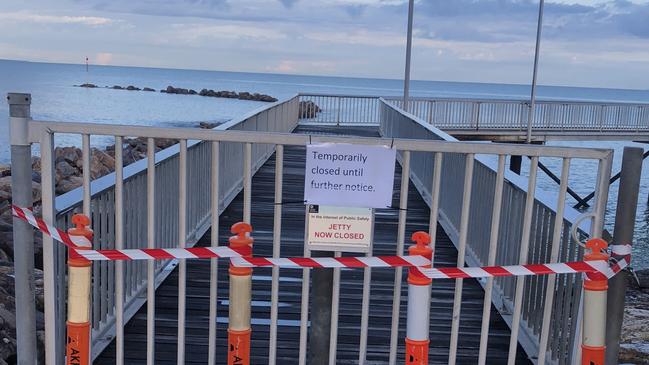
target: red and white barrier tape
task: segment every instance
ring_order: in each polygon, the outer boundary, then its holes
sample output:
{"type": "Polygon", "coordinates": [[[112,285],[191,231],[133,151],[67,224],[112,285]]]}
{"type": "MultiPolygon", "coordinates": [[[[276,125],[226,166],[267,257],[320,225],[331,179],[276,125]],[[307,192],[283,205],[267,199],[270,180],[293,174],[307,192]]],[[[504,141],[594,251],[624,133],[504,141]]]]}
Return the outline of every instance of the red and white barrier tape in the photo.
{"type": "Polygon", "coordinates": [[[342,257],[310,258],[306,257],[292,258],[270,258],[244,257],[232,258],[231,262],[234,266],[243,267],[253,267],[276,266],[286,268],[354,268],[377,267],[417,267],[431,264],[430,260],[422,256],[413,255],[415,256],[386,256],[364,257],[342,257]]]}
{"type": "Polygon", "coordinates": [[[27,208],[22,208],[12,204],[12,213],[14,216],[24,220],[45,234],[62,243],[71,248],[86,247],[92,247],[92,243],[84,236],[71,236],[64,231],[59,229],[52,225],[47,223],[43,220],[34,216],[33,212],[27,208]]]}
{"type": "MultiPolygon", "coordinates": [[[[230,258],[233,265],[240,267],[253,267],[276,266],[287,268],[354,268],[377,267],[417,267],[422,274],[432,279],[474,278],[558,274],[581,273],[591,273],[600,274],[610,278],[629,265],[630,259],[631,245],[610,245],[611,254],[622,258],[611,264],[605,261],[583,261],[562,263],[480,267],[448,268],[421,268],[431,262],[422,256],[395,256],[319,258],[298,257],[292,258],[276,258],[242,257],[250,254],[250,248],[232,249],[226,246],[185,248],[104,250],[74,250],[82,257],[91,261],[186,259],[230,258]]],[[[71,236],[38,218],[28,209],[12,206],[14,216],[23,219],[44,233],[72,248],[91,247],[91,243],[85,237],[71,236]]]]}
{"type": "MultiPolygon", "coordinates": [[[[78,255],[90,261],[148,260],[179,259],[195,259],[232,258],[232,265],[244,267],[278,266],[288,268],[340,268],[344,267],[353,268],[376,267],[422,266],[430,264],[429,260],[421,256],[389,256],[367,257],[313,258],[300,257],[296,258],[270,258],[242,257],[251,253],[249,248],[234,249],[225,246],[217,247],[170,248],[162,249],[134,249],[112,250],[74,250],[78,255]]],[[[83,236],[72,236],[34,216],[31,210],[12,205],[13,216],[23,219],[45,234],[73,249],[83,247],[92,247],[91,243],[83,236]]]]}
{"type": "Polygon", "coordinates": [[[146,260],[177,259],[195,259],[230,258],[233,265],[239,267],[253,267],[276,266],[287,268],[341,268],[388,267],[421,266],[427,265],[431,262],[422,256],[388,256],[366,257],[343,257],[335,258],[331,257],[319,258],[298,257],[292,258],[277,258],[243,257],[244,252],[224,246],[208,247],[157,249],[94,250],[76,250],[77,254],[91,261],[146,260]]]}
{"type": "Polygon", "coordinates": [[[506,266],[476,267],[454,268],[417,268],[421,273],[427,277],[433,279],[477,278],[513,276],[539,275],[556,274],[587,273],[598,273],[610,278],[627,266],[626,260],[619,261],[615,270],[606,261],[600,260],[598,261],[585,261],[561,263],[516,265],[506,266]]]}

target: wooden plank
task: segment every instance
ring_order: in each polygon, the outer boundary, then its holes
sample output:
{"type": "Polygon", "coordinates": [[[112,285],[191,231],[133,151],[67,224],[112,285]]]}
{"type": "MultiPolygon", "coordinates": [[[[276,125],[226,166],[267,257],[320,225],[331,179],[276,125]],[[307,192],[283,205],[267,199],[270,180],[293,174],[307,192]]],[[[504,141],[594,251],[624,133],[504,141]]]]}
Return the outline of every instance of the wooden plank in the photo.
{"type": "MultiPolygon", "coordinates": [[[[209,260],[189,260],[187,267],[187,291],[186,364],[204,364],[207,358],[209,283],[209,260]]],[[[284,157],[284,200],[282,222],[282,256],[301,256],[303,248],[304,208],[302,204],[305,155],[305,147],[286,147],[284,157]]],[[[391,269],[373,269],[372,276],[367,360],[373,364],[386,364],[389,350],[390,324],[394,273],[391,269]]],[[[279,364],[292,364],[297,362],[302,274],[300,270],[282,269],[280,273],[279,316],[277,351],[279,364]]],[[[362,280],[362,270],[342,270],[341,278],[339,329],[337,364],[357,364],[358,358],[362,280]]],[[[272,157],[253,178],[252,193],[252,221],[255,239],[254,252],[255,256],[272,256],[272,237],[274,174],[274,161],[272,157]]],[[[176,359],[177,309],[177,272],[173,272],[156,292],[156,364],[174,364],[176,359]]],[[[430,364],[447,364],[454,285],[452,280],[438,280],[433,282],[430,335],[430,364]]],[[[482,313],[483,291],[475,280],[465,280],[458,352],[458,363],[474,364],[477,360],[482,313]]],[[[254,269],[252,314],[253,322],[252,363],[267,364],[269,330],[271,273],[269,268],[254,269]]],[[[125,327],[126,364],[144,363],[146,354],[146,308],[142,308],[125,327]]],[[[379,255],[395,254],[398,209],[377,209],[374,254],[379,255]]],[[[487,364],[505,363],[509,341],[509,329],[493,306],[487,364]]],[[[226,364],[227,308],[228,288],[227,264],[219,265],[218,287],[219,299],[218,311],[217,346],[224,351],[216,354],[219,362],[226,364]]],[[[412,184],[409,193],[407,235],[415,231],[428,229],[429,209],[412,184]]],[[[434,264],[440,267],[455,266],[457,251],[439,226],[434,264]]],[[[241,193],[220,217],[220,242],[226,245],[230,226],[242,218],[242,198],[241,193]]],[[[377,136],[376,128],[344,128],[300,127],[297,133],[319,133],[377,136]]],[[[407,287],[404,274],[400,332],[400,338],[405,338],[407,287]]],[[[115,348],[113,343],[96,359],[95,364],[114,364],[115,348]]],[[[400,188],[400,170],[397,165],[393,202],[395,207],[398,203],[398,192],[400,188]]],[[[523,350],[519,347],[517,363],[528,364],[523,350]]],[[[209,245],[211,231],[199,241],[199,245],[209,245]]],[[[399,358],[403,359],[403,341],[400,342],[399,358]]]]}

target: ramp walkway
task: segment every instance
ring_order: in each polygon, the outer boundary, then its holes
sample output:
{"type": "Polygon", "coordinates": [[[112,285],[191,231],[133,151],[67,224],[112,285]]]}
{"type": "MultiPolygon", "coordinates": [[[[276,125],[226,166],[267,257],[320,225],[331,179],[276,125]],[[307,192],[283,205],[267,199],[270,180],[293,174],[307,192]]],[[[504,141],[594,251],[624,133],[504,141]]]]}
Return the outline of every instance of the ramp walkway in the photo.
{"type": "MultiPolygon", "coordinates": [[[[186,364],[206,364],[208,351],[208,316],[210,260],[189,260],[187,266],[186,364]]],[[[305,150],[303,146],[286,146],[284,153],[284,196],[282,234],[282,257],[301,256],[303,252],[305,211],[302,203],[305,150]]],[[[374,269],[372,273],[370,303],[367,363],[372,364],[388,363],[394,271],[390,269],[374,269]]],[[[298,352],[302,270],[282,269],[280,278],[277,364],[297,364],[298,352]]],[[[358,355],[362,280],[363,270],[348,270],[341,273],[341,286],[337,364],[358,364],[358,355]]],[[[275,160],[273,155],[252,178],[252,219],[255,256],[272,256],[273,179],[275,168],[275,160]]],[[[176,269],[156,291],[156,364],[176,364],[178,274],[176,269]]],[[[433,280],[430,335],[430,364],[447,364],[455,281],[451,280],[433,280]]],[[[457,364],[477,364],[484,291],[476,280],[465,280],[457,364]]],[[[252,336],[252,361],[256,364],[268,363],[269,310],[270,306],[271,268],[255,268],[253,277],[252,336]]],[[[135,314],[125,328],[125,364],[146,363],[146,305],[135,314]]],[[[393,255],[397,235],[398,209],[376,210],[374,254],[379,255],[393,255]]],[[[509,328],[492,305],[487,364],[506,364],[510,337],[509,328]]],[[[228,265],[220,261],[218,279],[218,316],[217,349],[223,349],[222,355],[217,354],[217,362],[225,364],[228,309],[228,265]]],[[[417,230],[428,230],[429,207],[410,183],[407,217],[407,236],[417,230]]],[[[339,134],[370,137],[379,137],[378,129],[370,127],[314,127],[300,126],[294,133],[325,134],[339,134]]],[[[439,225],[434,264],[439,267],[456,267],[457,250],[439,225]]],[[[220,217],[219,241],[225,244],[230,234],[229,227],[241,219],[243,206],[243,193],[239,193],[220,217]]],[[[115,364],[115,340],[95,359],[95,364],[115,364]]],[[[401,169],[396,166],[393,207],[398,207],[401,169]]],[[[405,338],[405,309],[401,313],[399,339],[405,338]]],[[[197,246],[209,246],[212,232],[208,231],[198,242],[197,246]]],[[[530,363],[519,344],[517,364],[530,363]]],[[[403,340],[400,340],[398,363],[404,360],[403,340]]],[[[401,296],[402,308],[406,307],[407,295],[401,296]]],[[[407,284],[404,276],[402,289],[405,294],[407,284]]]]}

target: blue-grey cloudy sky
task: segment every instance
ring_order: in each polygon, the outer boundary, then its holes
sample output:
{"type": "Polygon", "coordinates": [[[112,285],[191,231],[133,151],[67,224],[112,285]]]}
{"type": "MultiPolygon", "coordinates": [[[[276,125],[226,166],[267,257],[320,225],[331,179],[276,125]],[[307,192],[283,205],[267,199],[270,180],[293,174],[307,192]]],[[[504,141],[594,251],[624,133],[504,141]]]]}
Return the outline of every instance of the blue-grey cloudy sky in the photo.
{"type": "MultiPolygon", "coordinates": [[[[401,78],[403,73],[407,0],[30,0],[0,2],[0,58],[72,63],[82,63],[86,55],[97,64],[241,71],[393,78],[401,78]]],[[[412,73],[414,79],[514,83],[530,83],[538,2],[525,0],[418,0],[415,8],[412,73]]],[[[649,89],[649,0],[554,0],[546,2],[539,81],[544,84],[649,89]]]]}

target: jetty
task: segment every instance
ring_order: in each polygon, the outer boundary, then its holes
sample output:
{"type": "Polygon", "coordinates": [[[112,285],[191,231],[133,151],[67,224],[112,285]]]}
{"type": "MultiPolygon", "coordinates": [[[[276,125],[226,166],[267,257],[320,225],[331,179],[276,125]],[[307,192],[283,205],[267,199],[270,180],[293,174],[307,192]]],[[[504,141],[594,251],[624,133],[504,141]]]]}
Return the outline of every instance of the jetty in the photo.
{"type": "MultiPolygon", "coordinates": [[[[583,260],[584,250],[577,240],[601,237],[611,175],[612,151],[607,149],[558,147],[515,143],[479,143],[458,140],[454,136],[482,139],[501,135],[510,142],[521,138],[520,122],[507,122],[516,112],[484,113],[495,108],[485,101],[421,100],[403,109],[397,100],[374,96],[300,94],[269,104],[211,130],[127,126],[35,120],[30,117],[31,97],[27,94],[10,94],[13,169],[31,170],[28,148],[37,143],[41,150],[42,219],[64,229],[71,228],[73,215],[80,212],[90,217],[94,249],[159,249],[226,246],[232,224],[243,221],[252,225],[253,257],[304,257],[324,255],[305,246],[307,208],[303,202],[306,146],[325,144],[380,146],[397,151],[391,208],[375,209],[370,256],[404,256],[416,230],[432,234],[433,266],[462,269],[499,265],[562,263],[583,260]],[[91,181],[89,168],[90,136],[114,136],[117,147],[128,137],[144,138],[153,147],[156,139],[173,138],[180,142],[158,152],[150,148],[145,159],[124,166],[120,148],[115,149],[115,172],[91,181]],[[64,133],[82,136],[83,186],[59,196],[54,193],[55,176],[54,135],[64,133]],[[596,187],[588,217],[566,205],[567,183],[572,159],[593,160],[599,168],[591,183],[596,187]],[[560,158],[564,163],[555,192],[545,194],[537,189],[539,158],[560,158]],[[530,156],[530,174],[524,177],[505,168],[512,156],[530,156]]],[[[311,363],[368,364],[404,362],[410,289],[404,268],[327,269],[255,267],[252,272],[250,362],[255,363],[311,363]]],[[[186,257],[160,260],[94,261],[91,267],[90,353],[96,364],[227,363],[230,296],[227,259],[191,260],[186,257]]],[[[581,358],[582,326],[597,326],[603,319],[586,318],[582,274],[523,276],[432,280],[429,314],[428,330],[430,363],[530,363],[571,364],[581,358]]],[[[45,234],[43,238],[44,278],[45,357],[48,364],[64,364],[68,294],[68,249],[45,234]]],[[[649,140],[649,105],[627,107],[635,112],[601,113],[588,122],[562,102],[536,104],[540,110],[563,110],[560,119],[570,123],[570,134],[587,131],[614,139],[649,140]],[[620,132],[605,125],[631,123],[635,129],[620,132]]],[[[560,135],[557,125],[541,119],[532,134],[541,142],[560,135]]],[[[31,226],[18,220],[16,239],[29,247],[31,226]]],[[[364,254],[334,251],[323,254],[348,257],[364,254]]],[[[592,110],[610,110],[598,103],[592,110]]],[[[31,205],[29,201],[18,199],[15,204],[31,205]]],[[[630,162],[625,167],[640,175],[630,162]]],[[[612,316],[624,308],[613,306],[612,316]]],[[[624,182],[633,176],[623,171],[624,182]]]]}

